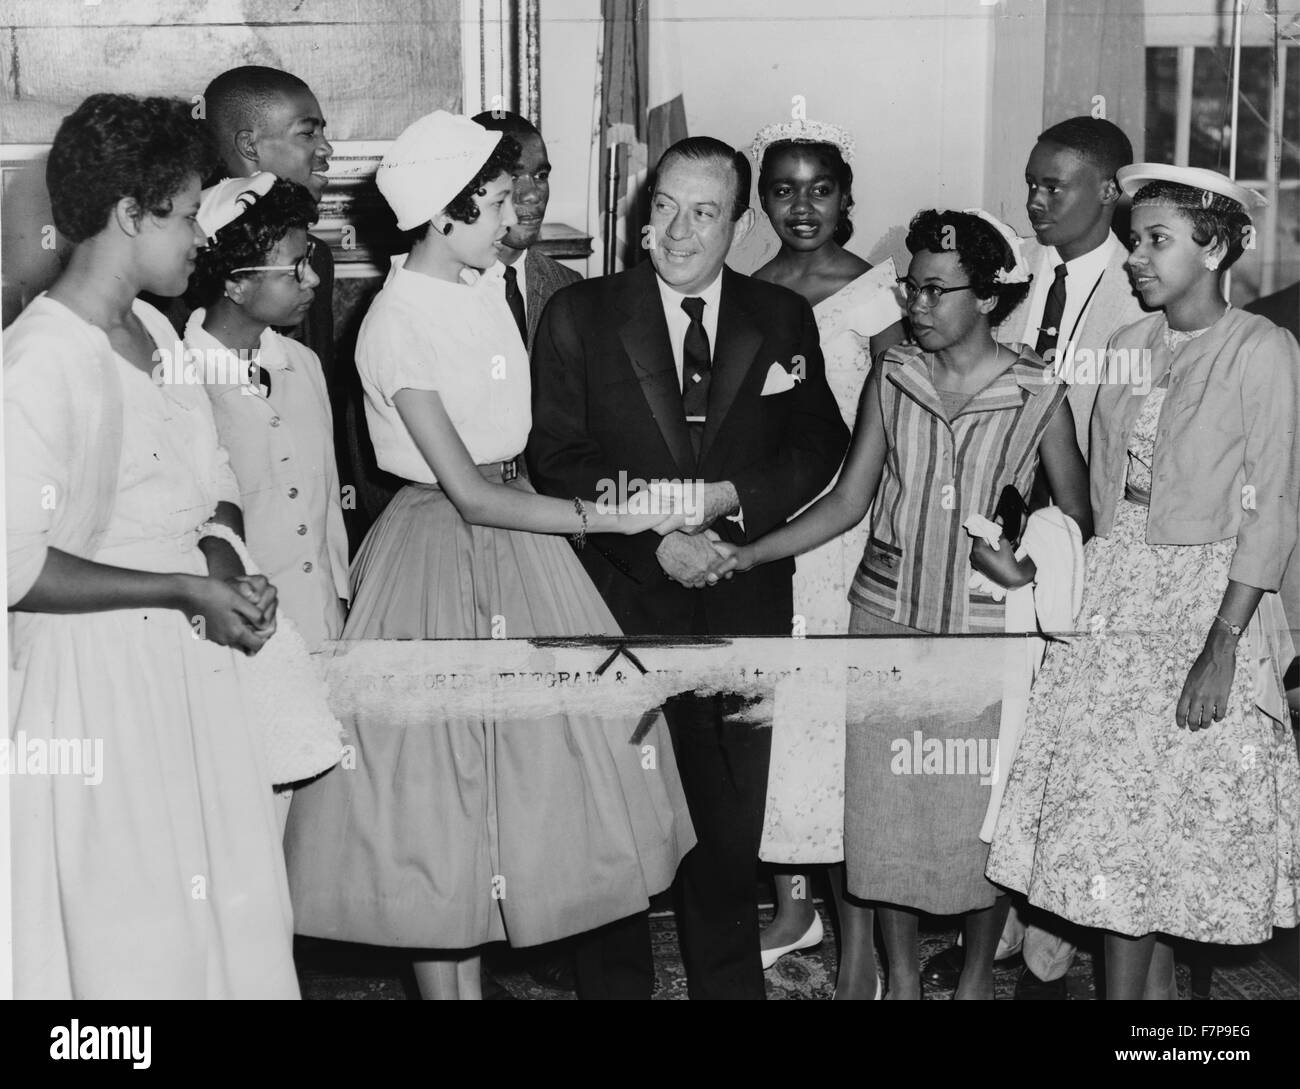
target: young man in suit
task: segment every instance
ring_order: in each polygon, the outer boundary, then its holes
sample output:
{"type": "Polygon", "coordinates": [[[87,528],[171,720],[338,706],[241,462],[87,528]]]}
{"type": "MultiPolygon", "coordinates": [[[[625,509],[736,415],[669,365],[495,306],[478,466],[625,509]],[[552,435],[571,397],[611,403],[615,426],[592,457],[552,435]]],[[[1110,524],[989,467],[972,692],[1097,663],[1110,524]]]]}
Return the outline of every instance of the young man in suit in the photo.
{"type": "MultiPolygon", "coordinates": [[[[534,408],[528,456],[535,485],[543,493],[594,500],[630,478],[693,481],[700,524],[665,537],[593,538],[581,554],[585,566],[625,633],[677,636],[790,634],[793,561],[761,567],[730,580],[716,581],[717,556],[705,531],[738,543],[776,528],[819,493],[840,465],[849,437],[826,381],[815,321],[807,302],[791,291],[735,273],[723,264],[733,242],[752,229],[747,159],[719,140],[697,136],[673,145],[658,164],[645,243],[651,260],[618,275],[586,281],[557,292],[542,317],[533,354],[534,408]]],[[[742,706],[741,698],[681,696],[664,706],[699,843],[678,870],[679,926],[691,998],[763,998],[755,889],[771,731],[726,718],[742,706]]],[[[654,980],[645,913],[590,934],[579,944],[578,981],[581,998],[649,998],[654,980]]]]}
{"type": "Polygon", "coordinates": [[[512,196],[517,222],[498,245],[499,258],[506,268],[504,280],[507,299],[528,349],[532,349],[542,312],[550,298],[560,288],[582,280],[580,275],[543,254],[537,246],[549,200],[551,167],[546,146],[538,129],[520,115],[506,111],[485,111],[472,119],[489,130],[506,133],[519,144],[520,154],[512,170],[513,184],[512,196]]]}
{"type": "Polygon", "coordinates": [[[1144,316],[1124,266],[1128,247],[1112,232],[1112,222],[1121,193],[1114,174],[1134,160],[1130,142],[1119,127],[1103,119],[1085,116],[1070,118],[1043,131],[1031,153],[1025,171],[1028,192],[1026,208],[1036,239],[1025,244],[1024,252],[1035,280],[1027,300],[996,330],[1000,341],[1026,343],[1054,362],[1057,373],[1071,386],[1068,397],[1075,419],[1079,447],[1087,459],[1090,417],[1098,386],[1076,355],[1081,348],[1100,353],[1115,330],[1144,316]]]}
{"type": "MultiPolygon", "coordinates": [[[[1114,331],[1144,316],[1124,266],[1129,251],[1111,229],[1120,194],[1115,176],[1119,168],[1134,161],[1130,141],[1116,124],[1084,115],[1054,124],[1040,135],[1026,164],[1027,211],[1036,239],[1024,242],[1024,254],[1033,275],[1033,288],[1022,304],[995,331],[1000,342],[1032,345],[1067,383],[1079,447],[1087,459],[1091,413],[1099,387],[1101,354],[1114,331]]],[[[1076,948],[1055,931],[1052,919],[1034,910],[1029,926],[1014,906],[1003,934],[999,956],[1022,952],[1025,964],[1017,984],[1016,999],[1066,999],[1066,977],[1076,948]]],[[[925,966],[926,979],[953,987],[961,967],[962,949],[955,945],[936,954],[925,966]]],[[[1042,506],[1046,499],[1036,484],[1031,506],[1042,506]]]]}

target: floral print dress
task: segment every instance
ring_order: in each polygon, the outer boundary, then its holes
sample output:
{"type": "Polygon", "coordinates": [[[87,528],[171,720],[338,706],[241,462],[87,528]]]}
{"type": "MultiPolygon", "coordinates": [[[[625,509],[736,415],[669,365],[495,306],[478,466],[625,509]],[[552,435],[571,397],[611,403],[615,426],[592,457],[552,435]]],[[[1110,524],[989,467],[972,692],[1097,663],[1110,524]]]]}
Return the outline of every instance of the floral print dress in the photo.
{"type": "Polygon", "coordinates": [[[1236,539],[1198,546],[1151,545],[1146,542],[1147,494],[1163,389],[1148,394],[1130,443],[1128,488],[1109,537],[1093,539],[1087,546],[1085,593],[1079,626],[1091,634],[1051,646],[1032,693],[1026,730],[1009,777],[986,872],[992,881],[1027,894],[1032,904],[1079,924],[1136,937],[1153,932],[1205,942],[1247,944],[1267,940],[1274,926],[1296,926],[1300,860],[1300,769],[1291,728],[1257,710],[1255,670],[1261,626],[1252,624],[1241,637],[1228,710],[1223,720],[1195,732],[1177,727],[1174,713],[1184,682],[1222,602],[1236,539]]]}

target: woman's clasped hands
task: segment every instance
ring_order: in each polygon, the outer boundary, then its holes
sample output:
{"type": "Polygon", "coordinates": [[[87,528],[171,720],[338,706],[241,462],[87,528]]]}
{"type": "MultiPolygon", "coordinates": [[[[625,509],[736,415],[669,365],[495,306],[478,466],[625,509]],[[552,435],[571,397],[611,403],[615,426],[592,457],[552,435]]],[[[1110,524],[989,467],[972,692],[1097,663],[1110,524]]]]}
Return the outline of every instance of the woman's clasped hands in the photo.
{"type": "Polygon", "coordinates": [[[238,649],[250,656],[257,653],[276,630],[277,593],[275,587],[261,574],[224,577],[188,575],[182,577],[180,607],[190,621],[197,638],[206,638],[219,645],[238,649]]]}

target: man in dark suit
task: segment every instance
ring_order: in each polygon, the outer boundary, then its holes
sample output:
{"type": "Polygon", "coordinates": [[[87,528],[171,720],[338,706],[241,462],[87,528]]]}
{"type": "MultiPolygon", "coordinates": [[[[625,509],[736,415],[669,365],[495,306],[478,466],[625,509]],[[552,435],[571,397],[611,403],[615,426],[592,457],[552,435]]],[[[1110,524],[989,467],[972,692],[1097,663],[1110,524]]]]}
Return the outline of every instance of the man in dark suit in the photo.
{"type": "Polygon", "coordinates": [[[506,268],[505,282],[507,299],[528,349],[532,349],[543,310],[553,294],[561,288],[582,279],[579,274],[543,254],[537,246],[549,200],[551,166],[545,144],[539,131],[524,117],[510,111],[485,111],[472,119],[490,130],[506,133],[519,144],[520,154],[512,169],[513,184],[512,197],[517,222],[498,245],[499,258],[506,268]]]}
{"type": "MultiPolygon", "coordinates": [[[[768,533],[819,494],[841,462],[849,437],[827,384],[813,312],[800,295],[725,269],[727,252],[753,225],[748,161],[723,142],[698,136],[673,145],[659,162],[645,244],[652,260],[630,271],[565,288],[556,294],[541,319],[533,354],[534,408],[528,456],[537,490],[556,496],[607,497],[629,478],[691,481],[700,524],[665,537],[592,538],[580,555],[587,570],[626,633],[681,636],[790,634],[793,561],[774,564],[719,582],[713,572],[718,559],[705,530],[736,543],[768,533]]],[[[755,885],[771,731],[724,718],[741,708],[739,698],[682,696],[664,707],[699,842],[678,871],[679,927],[692,998],[763,998],[755,885]]],[[[645,914],[606,927],[579,945],[579,996],[649,998],[654,982],[645,914]]]]}

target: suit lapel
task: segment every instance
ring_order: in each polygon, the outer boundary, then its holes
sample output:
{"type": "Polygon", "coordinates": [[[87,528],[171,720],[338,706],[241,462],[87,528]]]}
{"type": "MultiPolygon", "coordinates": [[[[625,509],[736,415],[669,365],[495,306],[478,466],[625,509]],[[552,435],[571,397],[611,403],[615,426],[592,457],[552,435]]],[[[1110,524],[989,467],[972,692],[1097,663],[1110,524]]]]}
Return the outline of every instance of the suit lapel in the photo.
{"type": "Polygon", "coordinates": [[[528,347],[531,349],[540,319],[540,314],[547,296],[545,291],[547,272],[541,261],[536,259],[532,248],[525,252],[524,261],[526,268],[526,292],[525,303],[528,347]]]}
{"type": "Polygon", "coordinates": [[[1125,268],[1127,253],[1120,248],[1112,257],[1105,271],[1089,310],[1077,343],[1096,349],[1105,347],[1110,337],[1118,328],[1137,320],[1143,315],[1125,268]]]}
{"type": "MultiPolygon", "coordinates": [[[[695,477],[695,461],[685,418],[676,367],[653,267],[648,261],[630,273],[621,305],[626,319],[619,328],[619,335],[633,370],[655,421],[683,479],[695,477]]],[[[712,412],[712,394],[711,390],[710,416],[712,412]]]]}
{"type": "MultiPolygon", "coordinates": [[[[714,346],[706,423],[701,449],[701,463],[707,455],[735,400],[762,343],[762,335],[754,325],[753,318],[745,304],[739,275],[724,266],[717,332],[717,342],[714,346]]],[[[790,360],[781,363],[789,370],[790,360]]]]}

